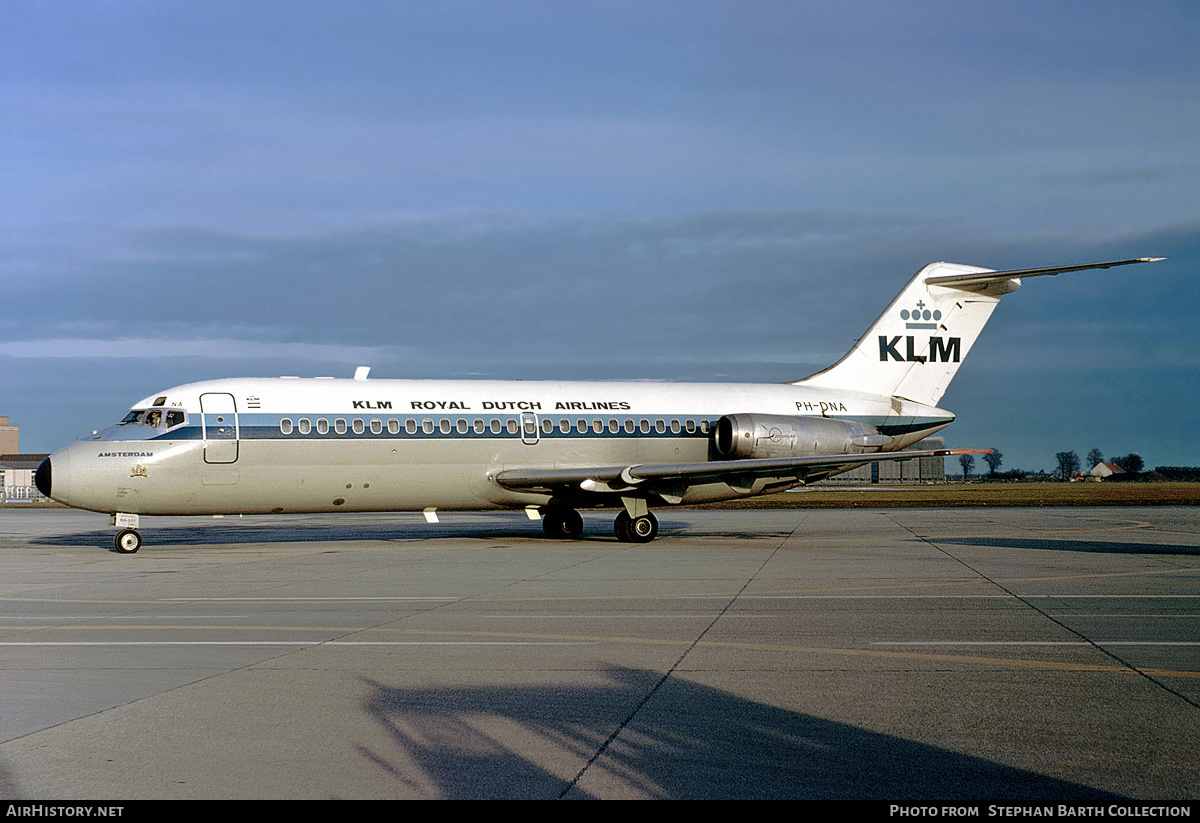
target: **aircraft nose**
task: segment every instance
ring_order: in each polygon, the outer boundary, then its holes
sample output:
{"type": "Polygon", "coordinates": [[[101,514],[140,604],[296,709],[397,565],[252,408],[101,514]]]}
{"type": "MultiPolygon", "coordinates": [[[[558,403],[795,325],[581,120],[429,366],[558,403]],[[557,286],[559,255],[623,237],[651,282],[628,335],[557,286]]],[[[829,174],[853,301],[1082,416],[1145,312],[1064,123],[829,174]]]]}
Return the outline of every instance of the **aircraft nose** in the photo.
{"type": "Polygon", "coordinates": [[[45,458],[35,471],[34,480],[35,486],[42,495],[46,497],[52,497],[52,467],[50,458],[45,458]]]}

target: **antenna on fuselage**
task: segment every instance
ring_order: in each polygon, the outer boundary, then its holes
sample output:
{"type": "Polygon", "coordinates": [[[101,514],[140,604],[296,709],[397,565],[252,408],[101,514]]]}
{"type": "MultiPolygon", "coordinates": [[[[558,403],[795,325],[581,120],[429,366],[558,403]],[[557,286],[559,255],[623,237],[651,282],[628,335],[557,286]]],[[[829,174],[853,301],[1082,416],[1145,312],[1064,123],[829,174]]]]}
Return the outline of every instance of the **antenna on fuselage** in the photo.
{"type": "Polygon", "coordinates": [[[353,379],[357,381],[364,381],[366,380],[370,370],[370,366],[360,366],[356,368],[353,379]]]}

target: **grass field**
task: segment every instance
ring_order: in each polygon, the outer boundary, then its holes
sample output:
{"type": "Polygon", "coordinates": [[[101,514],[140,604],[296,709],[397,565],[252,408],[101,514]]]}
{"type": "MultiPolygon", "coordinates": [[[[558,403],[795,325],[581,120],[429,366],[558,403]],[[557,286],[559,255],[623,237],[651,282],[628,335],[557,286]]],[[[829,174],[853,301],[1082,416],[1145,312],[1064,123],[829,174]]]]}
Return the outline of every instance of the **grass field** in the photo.
{"type": "Polygon", "coordinates": [[[1200,483],[1179,482],[1071,483],[1058,482],[1014,483],[995,482],[991,483],[947,483],[921,486],[906,485],[842,488],[834,486],[820,486],[726,503],[710,504],[707,508],[843,508],[859,507],[880,508],[889,507],[1076,506],[1200,505],[1200,483]]]}

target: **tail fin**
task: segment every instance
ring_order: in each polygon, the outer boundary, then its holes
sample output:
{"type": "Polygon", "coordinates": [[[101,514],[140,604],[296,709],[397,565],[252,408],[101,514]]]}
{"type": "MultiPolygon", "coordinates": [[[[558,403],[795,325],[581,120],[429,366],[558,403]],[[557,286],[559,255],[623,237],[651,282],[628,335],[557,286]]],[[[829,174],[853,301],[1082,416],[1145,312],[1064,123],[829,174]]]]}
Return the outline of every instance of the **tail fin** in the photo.
{"type": "Polygon", "coordinates": [[[932,406],[937,404],[1002,296],[1020,287],[1020,278],[1118,266],[1160,260],[1164,258],[1141,258],[1090,264],[1005,271],[998,271],[957,264],[933,263],[919,271],[845,357],[832,366],[795,384],[889,395],[932,406]]]}

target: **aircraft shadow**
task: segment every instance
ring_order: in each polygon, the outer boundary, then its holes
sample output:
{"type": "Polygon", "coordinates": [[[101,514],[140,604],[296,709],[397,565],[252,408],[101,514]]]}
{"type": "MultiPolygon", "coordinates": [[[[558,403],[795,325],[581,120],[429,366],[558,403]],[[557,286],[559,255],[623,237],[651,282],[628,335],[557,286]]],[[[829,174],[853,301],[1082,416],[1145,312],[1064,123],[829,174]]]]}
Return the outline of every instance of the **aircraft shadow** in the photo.
{"type": "MultiPolygon", "coordinates": [[[[143,526],[139,530],[144,539],[144,549],[161,549],[176,546],[302,543],[326,542],[332,544],[351,541],[427,541],[437,539],[468,539],[529,538],[550,543],[609,543],[622,546],[634,545],[619,543],[612,528],[612,518],[607,514],[585,519],[585,532],[578,541],[553,541],[543,536],[540,524],[521,516],[484,516],[467,514],[455,520],[449,515],[437,525],[422,522],[384,521],[373,523],[282,523],[242,522],[235,518],[199,521],[193,525],[143,526]]],[[[112,548],[116,528],[38,537],[38,544],[57,546],[112,548]]],[[[694,536],[687,523],[660,521],[660,538],[676,533],[685,533],[694,536]]],[[[720,537],[731,538],[735,535],[721,533],[720,537]]],[[[735,536],[744,539],[752,535],[740,534],[735,536]]]]}
{"type": "Polygon", "coordinates": [[[614,667],[608,671],[609,684],[593,687],[396,688],[363,677],[370,690],[362,709],[387,731],[396,748],[391,752],[359,747],[368,768],[385,769],[409,792],[450,799],[641,797],[668,799],[704,798],[753,799],[1002,800],[1113,801],[1123,798],[1091,787],[748,700],[673,677],[639,707],[662,676],[650,671],[614,667]],[[512,741],[533,739],[559,747],[553,760],[582,764],[604,745],[604,751],[578,781],[551,772],[521,752],[512,741]],[[636,714],[612,741],[608,740],[636,709],[636,714]],[[608,787],[589,793],[587,785],[608,787]]]}
{"type": "Polygon", "coordinates": [[[1134,541],[1107,541],[1099,542],[1065,539],[1000,537],[986,538],[938,538],[931,541],[937,544],[949,544],[1066,552],[1088,552],[1110,554],[1141,554],[1148,555],[1171,554],[1196,555],[1200,554],[1200,546],[1190,545],[1146,543],[1134,541]]]}

